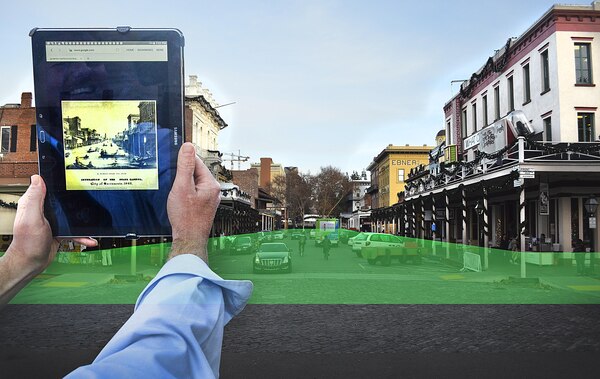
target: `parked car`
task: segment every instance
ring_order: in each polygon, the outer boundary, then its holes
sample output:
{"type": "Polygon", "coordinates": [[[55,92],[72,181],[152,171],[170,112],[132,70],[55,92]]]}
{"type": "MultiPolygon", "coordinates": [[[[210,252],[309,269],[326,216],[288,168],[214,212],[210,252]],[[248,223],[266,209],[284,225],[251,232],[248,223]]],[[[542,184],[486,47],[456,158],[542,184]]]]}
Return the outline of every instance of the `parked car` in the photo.
{"type": "Polygon", "coordinates": [[[358,257],[362,257],[361,250],[363,246],[365,246],[366,240],[367,242],[367,237],[374,233],[367,232],[363,232],[353,238],[352,249],[353,253],[354,251],[358,257]]]}
{"type": "Polygon", "coordinates": [[[316,231],[313,229],[311,229],[309,233],[309,238],[311,239],[315,239],[316,235],[316,231]]]}
{"type": "Polygon", "coordinates": [[[232,245],[230,250],[232,254],[249,254],[255,252],[255,246],[254,242],[250,236],[240,236],[235,238],[232,245]]]}
{"type": "Polygon", "coordinates": [[[369,264],[373,265],[380,261],[383,266],[389,265],[392,259],[397,259],[401,262],[410,261],[415,264],[420,264],[422,260],[419,248],[416,243],[404,243],[400,237],[383,233],[370,233],[362,244],[360,252],[362,257],[366,258],[369,264]]]}
{"type": "Polygon", "coordinates": [[[273,240],[283,240],[285,238],[285,234],[283,230],[278,230],[273,232],[273,240]]]}
{"type": "Polygon", "coordinates": [[[263,243],[259,248],[253,259],[253,273],[282,271],[289,273],[292,271],[292,264],[291,249],[289,249],[285,243],[275,242],[271,243],[263,243]]]}
{"type": "Polygon", "coordinates": [[[291,233],[291,238],[292,240],[299,239],[304,235],[304,231],[300,229],[298,230],[293,230],[291,233]]]}

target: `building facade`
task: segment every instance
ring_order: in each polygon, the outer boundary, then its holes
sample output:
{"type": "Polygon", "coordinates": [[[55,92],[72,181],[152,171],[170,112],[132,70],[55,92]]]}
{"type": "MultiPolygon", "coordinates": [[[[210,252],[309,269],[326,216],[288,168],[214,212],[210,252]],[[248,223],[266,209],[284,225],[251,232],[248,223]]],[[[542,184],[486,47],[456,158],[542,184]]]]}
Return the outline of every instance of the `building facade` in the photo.
{"type": "MultiPolygon", "coordinates": [[[[503,239],[518,236],[521,250],[564,252],[561,258],[570,259],[572,239],[581,238],[591,251],[596,251],[599,234],[595,225],[597,210],[590,206],[600,194],[600,147],[597,130],[600,89],[595,86],[600,72],[600,2],[596,1],[589,6],[555,5],[519,37],[508,39],[507,43],[461,86],[460,92],[444,106],[447,151],[455,149],[458,161],[440,161],[446,154],[434,157],[430,165],[413,170],[408,177],[402,209],[392,213],[390,217],[402,218],[409,232],[427,238],[433,237],[427,221],[435,225],[436,237],[446,241],[485,246],[500,246],[503,239]]],[[[532,260],[553,259],[551,254],[545,258],[541,255],[532,255],[532,260]]],[[[538,264],[553,264],[558,262],[531,261],[538,264]]]]}
{"type": "MultiPolygon", "coordinates": [[[[371,186],[367,189],[367,193],[370,197],[371,205],[372,209],[387,208],[398,202],[397,194],[404,190],[405,182],[410,171],[415,168],[422,165],[427,165],[429,161],[428,155],[433,146],[395,146],[390,144],[376,156],[367,168],[371,174],[371,186]]],[[[386,226],[377,225],[377,231],[384,230],[395,233],[397,229],[396,225],[386,226]]]]}
{"type": "Polygon", "coordinates": [[[26,190],[29,184],[31,175],[38,173],[36,124],[35,109],[32,105],[32,93],[26,92],[21,94],[21,102],[17,104],[7,104],[0,107],[0,233],[0,250],[4,250],[8,245],[11,239],[17,201],[26,190]]]}

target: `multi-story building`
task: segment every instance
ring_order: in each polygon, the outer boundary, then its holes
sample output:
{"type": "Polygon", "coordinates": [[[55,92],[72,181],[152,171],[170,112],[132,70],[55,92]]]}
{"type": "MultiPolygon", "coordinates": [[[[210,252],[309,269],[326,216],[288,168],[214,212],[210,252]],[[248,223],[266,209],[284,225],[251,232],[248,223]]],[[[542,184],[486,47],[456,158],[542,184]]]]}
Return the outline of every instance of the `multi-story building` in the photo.
{"type": "Polygon", "coordinates": [[[371,186],[371,182],[367,175],[367,173],[364,169],[360,175],[356,171],[351,175],[349,180],[352,186],[352,190],[349,196],[347,215],[347,228],[363,231],[371,231],[370,219],[371,209],[366,199],[367,197],[367,189],[371,186]]]}
{"type": "Polygon", "coordinates": [[[195,146],[198,154],[211,171],[215,177],[221,181],[226,181],[224,174],[227,172],[222,165],[222,155],[218,149],[218,136],[220,131],[229,125],[222,118],[217,110],[219,106],[210,91],[202,86],[196,75],[189,75],[189,82],[185,87],[185,129],[186,141],[192,142],[195,146]]]}
{"type": "Polygon", "coordinates": [[[259,172],[259,181],[260,187],[265,188],[269,188],[274,182],[276,177],[281,176],[285,177],[286,173],[283,165],[273,162],[272,158],[264,158],[264,157],[260,159],[260,163],[252,163],[250,168],[256,168],[259,172]]]}
{"type": "Polygon", "coordinates": [[[600,147],[597,129],[600,88],[596,86],[600,72],[600,1],[595,1],[589,6],[554,5],[518,38],[512,38],[461,86],[460,92],[444,106],[447,149],[456,149],[458,161],[440,162],[437,173],[424,167],[411,173],[407,183],[403,216],[407,225],[415,225],[415,218],[423,221],[414,231],[417,235],[426,236],[427,227],[419,213],[430,212],[438,226],[438,232],[445,240],[482,245],[499,245],[502,236],[521,236],[521,249],[571,251],[571,239],[581,238],[593,252],[600,236],[596,227],[596,196],[600,195],[600,147]],[[543,234],[540,245],[534,246],[543,234]]]}
{"type": "Polygon", "coordinates": [[[16,204],[18,200],[28,187],[31,175],[38,173],[36,125],[35,109],[32,105],[32,94],[27,92],[22,94],[20,104],[7,104],[0,107],[0,240],[0,251],[5,248],[11,240],[12,228],[16,211],[16,204]]]}
{"type": "MultiPolygon", "coordinates": [[[[379,153],[367,167],[371,174],[371,186],[366,190],[371,198],[371,209],[386,208],[398,202],[398,193],[404,190],[405,181],[410,170],[422,165],[427,165],[429,161],[429,152],[434,147],[425,145],[421,146],[395,146],[390,144],[379,153]]],[[[386,227],[386,231],[391,231],[395,232],[396,227],[395,224],[390,228],[386,227]]],[[[379,225],[377,231],[382,230],[379,225]]]]}

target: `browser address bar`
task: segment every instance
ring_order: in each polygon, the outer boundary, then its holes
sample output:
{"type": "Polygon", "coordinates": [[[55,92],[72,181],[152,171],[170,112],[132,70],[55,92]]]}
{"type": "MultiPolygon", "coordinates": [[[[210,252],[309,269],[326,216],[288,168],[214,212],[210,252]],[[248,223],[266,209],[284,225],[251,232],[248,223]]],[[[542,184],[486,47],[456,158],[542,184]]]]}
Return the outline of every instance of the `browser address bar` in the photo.
{"type": "Polygon", "coordinates": [[[95,42],[84,41],[80,42],[50,42],[46,44],[46,58],[47,62],[106,62],[129,61],[168,61],[166,42],[162,41],[128,42],[119,41],[113,42],[109,41],[95,42]]]}

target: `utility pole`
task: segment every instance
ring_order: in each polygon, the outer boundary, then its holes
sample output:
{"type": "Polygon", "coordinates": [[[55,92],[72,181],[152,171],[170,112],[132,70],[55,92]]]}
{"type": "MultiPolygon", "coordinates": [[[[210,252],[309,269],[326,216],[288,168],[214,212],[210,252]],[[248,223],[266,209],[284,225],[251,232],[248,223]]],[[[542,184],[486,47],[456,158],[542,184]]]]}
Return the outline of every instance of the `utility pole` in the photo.
{"type": "Polygon", "coordinates": [[[241,168],[241,162],[245,162],[249,160],[251,158],[248,156],[241,156],[241,150],[238,150],[238,154],[233,153],[224,153],[224,155],[232,157],[230,158],[222,159],[225,161],[230,161],[231,163],[231,170],[235,169],[234,168],[234,162],[238,162],[238,170],[242,169],[241,168]]]}

